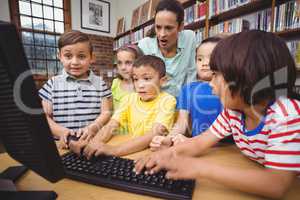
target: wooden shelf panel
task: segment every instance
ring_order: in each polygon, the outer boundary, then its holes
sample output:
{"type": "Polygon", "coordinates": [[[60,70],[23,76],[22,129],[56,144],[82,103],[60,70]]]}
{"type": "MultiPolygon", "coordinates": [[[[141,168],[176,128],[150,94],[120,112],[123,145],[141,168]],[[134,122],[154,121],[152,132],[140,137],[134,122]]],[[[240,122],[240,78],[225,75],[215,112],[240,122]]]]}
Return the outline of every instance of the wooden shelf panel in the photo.
{"type": "Polygon", "coordinates": [[[200,20],[200,21],[193,22],[184,26],[184,29],[195,30],[200,29],[198,28],[203,28],[205,25],[205,18],[204,20],[200,20]]]}
{"type": "Polygon", "coordinates": [[[224,21],[238,17],[245,15],[250,14],[257,11],[265,9],[271,7],[272,3],[272,0],[258,0],[241,6],[224,12],[217,15],[211,17],[209,21],[210,21],[210,26],[212,26],[224,21]]]}
{"type": "Polygon", "coordinates": [[[293,29],[288,29],[283,31],[277,32],[274,33],[278,35],[278,36],[282,37],[287,40],[300,39],[300,28],[297,28],[293,29]]]}

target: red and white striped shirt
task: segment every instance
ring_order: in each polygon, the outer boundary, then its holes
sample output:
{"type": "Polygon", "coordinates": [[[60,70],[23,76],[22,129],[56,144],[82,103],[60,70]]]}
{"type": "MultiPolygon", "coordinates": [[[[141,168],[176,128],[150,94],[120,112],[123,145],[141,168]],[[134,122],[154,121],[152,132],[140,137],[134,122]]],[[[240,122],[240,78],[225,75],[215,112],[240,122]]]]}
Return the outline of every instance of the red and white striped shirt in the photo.
{"type": "Polygon", "coordinates": [[[224,109],[209,129],[209,130],[219,138],[223,138],[232,134],[236,144],[242,152],[244,154],[251,159],[263,164],[265,167],[283,170],[296,171],[299,176],[300,174],[300,101],[294,99],[290,99],[286,97],[279,97],[272,105],[267,108],[267,112],[263,126],[259,131],[253,134],[247,134],[252,131],[246,132],[244,126],[243,114],[239,111],[224,109]]]}

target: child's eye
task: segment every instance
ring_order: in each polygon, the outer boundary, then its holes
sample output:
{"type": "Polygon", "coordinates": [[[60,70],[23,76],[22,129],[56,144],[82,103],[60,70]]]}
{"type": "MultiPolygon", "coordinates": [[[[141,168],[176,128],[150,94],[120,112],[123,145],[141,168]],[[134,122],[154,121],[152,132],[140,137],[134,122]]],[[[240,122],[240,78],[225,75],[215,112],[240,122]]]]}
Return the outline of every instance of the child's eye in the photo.
{"type": "Polygon", "coordinates": [[[71,59],[72,57],[72,55],[70,54],[65,54],[64,57],[68,59],[71,59]]]}
{"type": "Polygon", "coordinates": [[[132,65],[134,63],[131,61],[127,61],[126,60],[125,65],[132,65]]]}
{"type": "Polygon", "coordinates": [[[133,81],[137,81],[138,79],[137,78],[133,78],[133,81]]]}
{"type": "Polygon", "coordinates": [[[151,77],[146,77],[143,79],[147,81],[151,80],[151,77]]]}
{"type": "Polygon", "coordinates": [[[79,55],[79,59],[85,59],[87,57],[84,55],[79,55]]]}

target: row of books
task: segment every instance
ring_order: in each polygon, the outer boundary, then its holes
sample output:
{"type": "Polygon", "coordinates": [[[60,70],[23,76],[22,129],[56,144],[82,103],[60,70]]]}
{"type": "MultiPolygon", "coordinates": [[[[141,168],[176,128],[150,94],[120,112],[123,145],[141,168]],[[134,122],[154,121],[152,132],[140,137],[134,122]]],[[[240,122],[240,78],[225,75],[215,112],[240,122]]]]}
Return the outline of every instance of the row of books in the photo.
{"type": "Polygon", "coordinates": [[[210,4],[209,13],[209,18],[210,18],[215,15],[217,15],[223,12],[239,7],[245,4],[249,3],[253,1],[258,1],[256,0],[209,0],[209,6],[210,4]]]}
{"type": "Polygon", "coordinates": [[[293,57],[294,58],[297,69],[300,69],[300,40],[296,40],[292,41],[289,41],[286,43],[291,53],[291,54],[293,57]]]}
{"type": "Polygon", "coordinates": [[[282,31],[288,29],[300,28],[300,1],[298,0],[293,0],[295,1],[290,1],[286,3],[280,5],[276,5],[274,14],[275,18],[274,23],[275,31],[282,31]]]}
{"type": "Polygon", "coordinates": [[[150,30],[152,27],[152,25],[149,25],[136,31],[119,38],[119,39],[114,41],[113,45],[113,49],[116,50],[122,46],[126,45],[127,44],[137,44],[139,40],[140,40],[147,36],[147,34],[150,30]]]}
{"type": "Polygon", "coordinates": [[[185,8],[184,17],[184,19],[185,25],[194,22],[202,20],[204,20],[206,16],[206,12],[207,6],[206,2],[195,2],[197,3],[189,7],[185,8]]]}
{"type": "Polygon", "coordinates": [[[211,36],[216,35],[216,34],[225,32],[232,33],[236,33],[245,30],[257,29],[267,31],[271,31],[271,15],[272,11],[271,8],[268,9],[260,11],[247,15],[237,18],[226,21],[218,24],[214,26],[210,27],[209,34],[211,36]]]}
{"type": "MultiPolygon", "coordinates": [[[[132,29],[148,21],[153,18],[155,13],[155,9],[160,0],[149,0],[145,2],[145,3],[138,7],[133,10],[131,21],[131,25],[130,28],[132,29]]],[[[117,30],[116,35],[118,35],[124,32],[125,30],[125,21],[124,17],[123,17],[119,19],[117,25],[117,30]]]]}
{"type": "Polygon", "coordinates": [[[200,44],[203,39],[204,41],[205,35],[205,29],[203,28],[199,28],[201,29],[195,30],[196,40],[197,46],[200,44]]]}

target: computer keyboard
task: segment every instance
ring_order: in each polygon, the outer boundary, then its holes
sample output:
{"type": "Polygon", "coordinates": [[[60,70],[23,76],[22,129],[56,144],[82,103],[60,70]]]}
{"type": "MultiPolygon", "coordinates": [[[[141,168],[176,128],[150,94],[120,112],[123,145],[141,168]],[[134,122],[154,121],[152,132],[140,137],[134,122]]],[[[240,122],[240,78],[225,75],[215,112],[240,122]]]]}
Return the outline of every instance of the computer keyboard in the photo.
{"type": "Polygon", "coordinates": [[[110,156],[101,156],[88,160],[84,157],[80,157],[73,153],[70,152],[62,156],[62,162],[64,166],[67,177],[73,179],[97,185],[126,191],[140,194],[153,196],[168,199],[176,199],[180,200],[185,199],[191,199],[194,188],[194,181],[190,180],[173,180],[165,178],[165,172],[161,171],[152,175],[146,175],[143,173],[137,175],[133,170],[134,166],[133,160],[110,156]]]}

